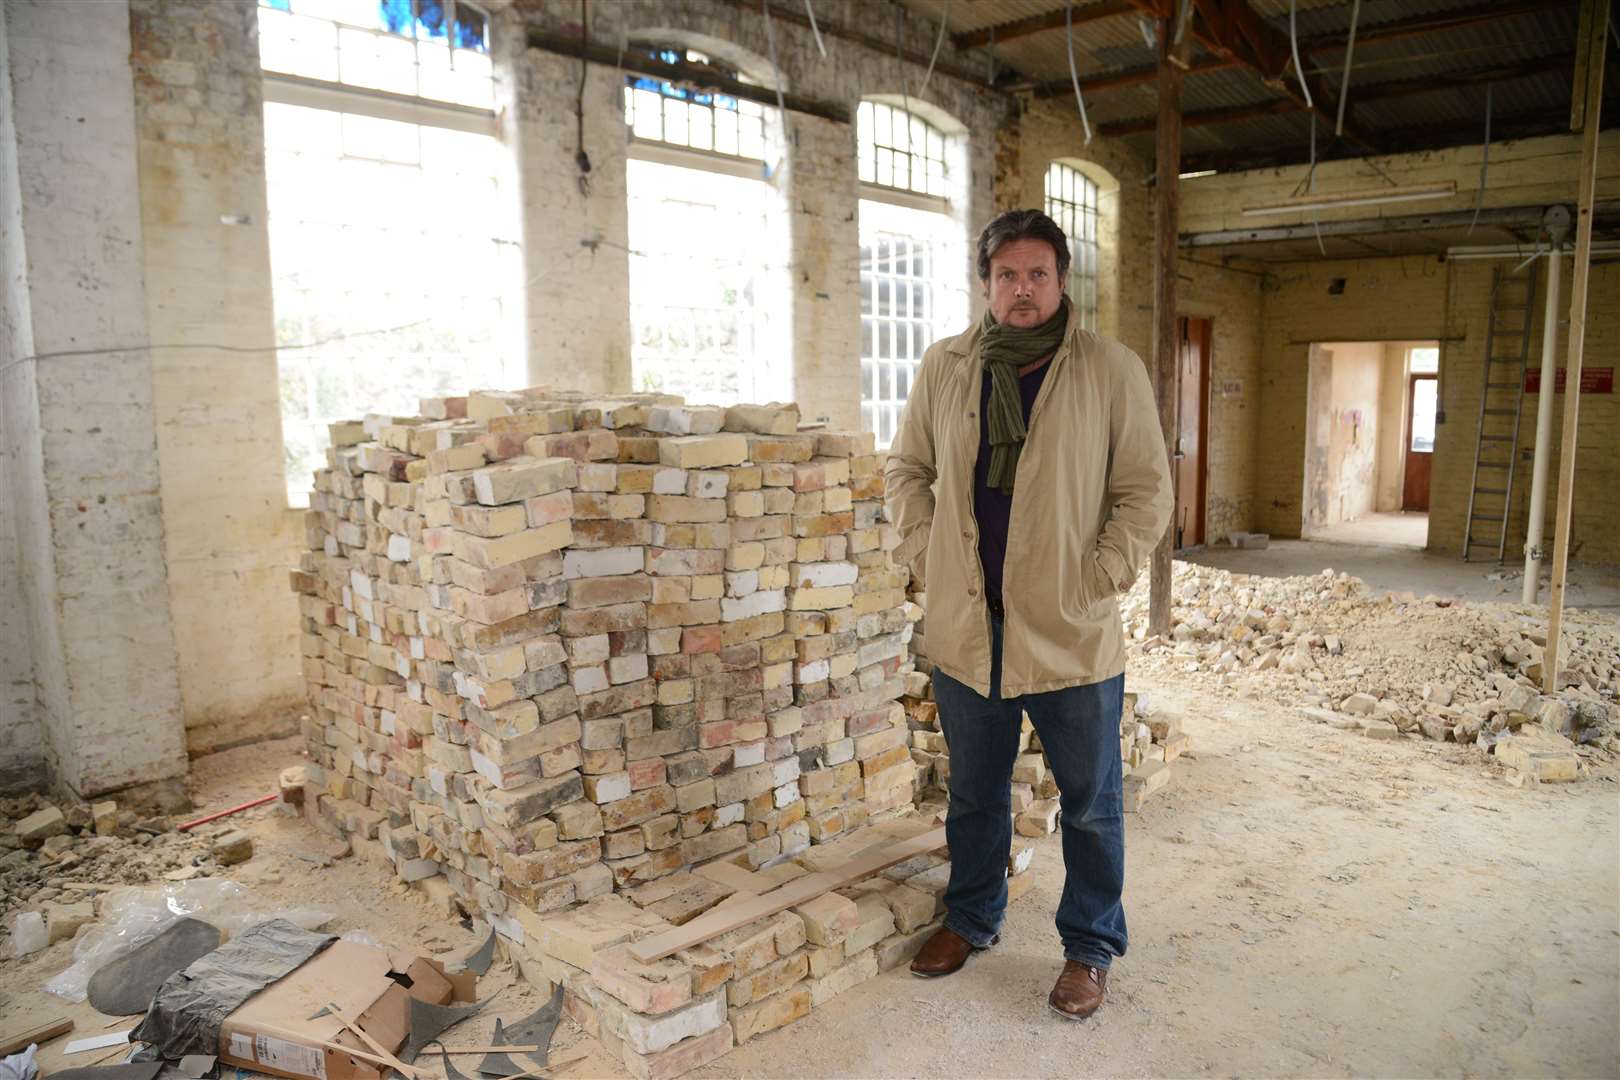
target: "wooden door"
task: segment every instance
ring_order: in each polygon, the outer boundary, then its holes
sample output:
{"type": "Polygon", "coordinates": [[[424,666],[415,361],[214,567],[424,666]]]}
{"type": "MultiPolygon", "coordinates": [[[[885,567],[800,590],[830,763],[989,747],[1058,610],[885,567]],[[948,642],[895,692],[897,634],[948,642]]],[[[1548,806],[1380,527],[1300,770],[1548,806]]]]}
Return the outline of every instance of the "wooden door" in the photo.
{"type": "Polygon", "coordinates": [[[1179,398],[1176,450],[1172,463],[1176,476],[1177,503],[1174,524],[1176,550],[1192,547],[1204,543],[1205,522],[1208,409],[1210,365],[1211,319],[1183,316],[1178,319],[1179,398]]]}
{"type": "Polygon", "coordinates": [[[1408,435],[1406,439],[1402,510],[1428,512],[1437,402],[1437,378],[1434,374],[1411,375],[1407,403],[1408,435]]]}

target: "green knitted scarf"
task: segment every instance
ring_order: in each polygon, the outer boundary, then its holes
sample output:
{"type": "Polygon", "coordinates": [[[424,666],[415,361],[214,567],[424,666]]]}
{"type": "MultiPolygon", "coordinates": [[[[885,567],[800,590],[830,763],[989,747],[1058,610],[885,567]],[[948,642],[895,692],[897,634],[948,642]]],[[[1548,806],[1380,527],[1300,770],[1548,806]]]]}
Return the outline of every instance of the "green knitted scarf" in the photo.
{"type": "Polygon", "coordinates": [[[1068,297],[1064,297],[1057,312],[1042,325],[1025,328],[999,323],[987,309],[982,320],[981,355],[983,366],[991,375],[991,392],[986,416],[992,452],[989,471],[989,483],[1011,496],[1020,451],[1026,436],[1019,385],[1019,369],[1055,352],[1061,343],[1067,327],[1070,309],[1068,297]]]}

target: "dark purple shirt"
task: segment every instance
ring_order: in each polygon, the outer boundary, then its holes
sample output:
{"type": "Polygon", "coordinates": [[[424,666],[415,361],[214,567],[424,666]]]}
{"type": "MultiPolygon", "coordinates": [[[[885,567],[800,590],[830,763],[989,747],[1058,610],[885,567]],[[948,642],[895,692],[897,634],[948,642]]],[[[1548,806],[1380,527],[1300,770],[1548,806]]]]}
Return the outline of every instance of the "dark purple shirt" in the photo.
{"type": "MultiPolygon", "coordinates": [[[[1003,572],[1012,503],[1012,497],[989,484],[988,478],[991,455],[986,410],[990,399],[991,377],[986,371],[982,376],[979,416],[980,420],[980,444],[976,462],[973,507],[979,530],[978,549],[984,575],[987,599],[1001,600],[1003,572]]],[[[1027,428],[1032,408],[1051,363],[1049,359],[1038,369],[1020,377],[1019,384],[1023,417],[1027,428]]]]}

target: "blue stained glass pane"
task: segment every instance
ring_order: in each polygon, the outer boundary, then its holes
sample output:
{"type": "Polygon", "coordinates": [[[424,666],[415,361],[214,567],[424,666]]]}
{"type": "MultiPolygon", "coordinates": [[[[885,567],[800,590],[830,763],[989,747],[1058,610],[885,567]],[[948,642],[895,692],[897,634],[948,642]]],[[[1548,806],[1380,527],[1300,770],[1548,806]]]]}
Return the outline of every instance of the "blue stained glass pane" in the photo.
{"type": "Polygon", "coordinates": [[[447,35],[445,12],[442,0],[418,0],[417,34],[418,38],[437,39],[445,39],[447,35]]]}
{"type": "Polygon", "coordinates": [[[662,49],[656,51],[653,55],[658,59],[666,63],[674,64],[680,62],[684,59],[681,55],[670,49],[662,49]]]}
{"type": "Polygon", "coordinates": [[[290,12],[290,0],[261,0],[261,6],[269,7],[278,10],[290,12]]]}
{"type": "Polygon", "coordinates": [[[481,12],[458,5],[456,11],[454,44],[458,47],[482,52],[487,50],[487,29],[486,18],[481,12]]]}
{"type": "Polygon", "coordinates": [[[380,29],[410,37],[413,19],[411,0],[379,0],[378,11],[380,29]]]}
{"type": "Polygon", "coordinates": [[[633,88],[655,92],[659,92],[661,88],[661,82],[644,76],[626,76],[627,84],[633,88]]]}
{"type": "Polygon", "coordinates": [[[709,105],[713,105],[713,95],[706,93],[695,93],[692,100],[698,104],[709,105]]]}
{"type": "Polygon", "coordinates": [[[714,94],[713,103],[715,107],[731,111],[737,111],[737,99],[728,95],[714,94]]]}
{"type": "Polygon", "coordinates": [[[664,96],[682,100],[687,100],[689,96],[690,92],[683,88],[677,87],[667,82],[663,82],[660,87],[660,91],[664,96]]]}

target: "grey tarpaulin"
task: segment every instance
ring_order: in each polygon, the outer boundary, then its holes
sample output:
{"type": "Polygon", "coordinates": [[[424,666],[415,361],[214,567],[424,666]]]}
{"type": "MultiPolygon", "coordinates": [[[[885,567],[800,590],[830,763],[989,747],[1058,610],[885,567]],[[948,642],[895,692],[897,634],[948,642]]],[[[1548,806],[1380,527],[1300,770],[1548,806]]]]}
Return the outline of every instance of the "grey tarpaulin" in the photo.
{"type": "Polygon", "coordinates": [[[131,1041],[150,1044],[136,1056],[142,1061],[160,1057],[172,1061],[190,1054],[218,1053],[219,1031],[226,1017],[260,990],[284,977],[335,940],[334,935],[305,931],[287,920],[274,919],[248,928],[219,948],[197,960],[162,983],[140,1025],[131,1033],[131,1041]]]}

